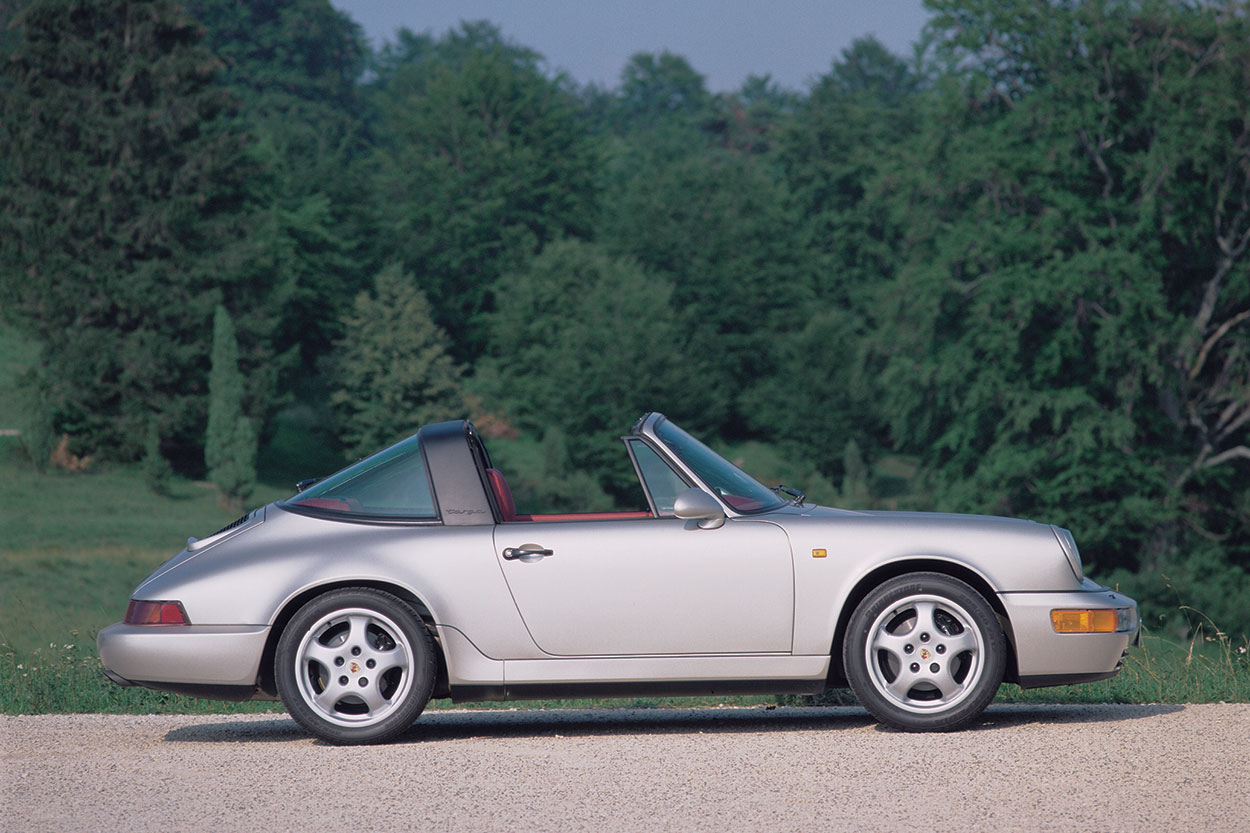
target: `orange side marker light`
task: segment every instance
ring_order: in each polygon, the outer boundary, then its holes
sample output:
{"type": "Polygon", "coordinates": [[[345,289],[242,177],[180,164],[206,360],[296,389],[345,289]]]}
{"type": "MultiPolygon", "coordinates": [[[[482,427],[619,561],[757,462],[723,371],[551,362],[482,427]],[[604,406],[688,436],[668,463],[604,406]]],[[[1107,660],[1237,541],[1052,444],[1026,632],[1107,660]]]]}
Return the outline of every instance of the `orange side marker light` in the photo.
{"type": "Polygon", "coordinates": [[[1113,609],[1097,609],[1093,610],[1051,610],[1052,626],[1057,633],[1112,633],[1117,631],[1117,612],[1113,609]]]}

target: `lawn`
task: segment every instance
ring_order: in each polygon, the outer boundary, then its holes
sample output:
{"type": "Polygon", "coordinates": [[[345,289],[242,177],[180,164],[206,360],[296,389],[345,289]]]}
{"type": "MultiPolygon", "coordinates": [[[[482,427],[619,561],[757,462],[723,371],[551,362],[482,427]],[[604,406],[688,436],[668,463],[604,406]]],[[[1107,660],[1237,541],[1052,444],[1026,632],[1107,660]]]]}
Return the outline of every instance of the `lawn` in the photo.
{"type": "MultiPolygon", "coordinates": [[[[176,481],[168,498],[150,493],[137,469],[110,467],[82,475],[53,471],[42,475],[15,461],[13,448],[0,449],[0,511],[0,668],[0,712],[213,710],[216,705],[112,685],[100,673],[95,651],[95,634],[103,626],[122,618],[131,589],[155,567],[182,548],[188,535],[205,536],[234,519],[232,513],[221,507],[213,488],[188,481],[176,481]]],[[[283,495],[270,488],[257,496],[260,503],[283,495]]]]}

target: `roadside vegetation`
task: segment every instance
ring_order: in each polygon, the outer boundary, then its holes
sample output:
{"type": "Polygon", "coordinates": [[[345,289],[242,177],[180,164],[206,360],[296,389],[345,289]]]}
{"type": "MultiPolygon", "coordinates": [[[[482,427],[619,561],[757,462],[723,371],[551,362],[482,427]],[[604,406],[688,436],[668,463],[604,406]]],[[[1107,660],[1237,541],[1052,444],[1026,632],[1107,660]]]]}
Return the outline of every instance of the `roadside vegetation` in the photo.
{"type": "Polygon", "coordinates": [[[1082,685],[1023,690],[1014,685],[1004,685],[998,696],[998,702],[1041,703],[1183,703],[1250,702],[1250,648],[1245,637],[1233,638],[1204,622],[1196,628],[1192,637],[1187,642],[1178,642],[1146,632],[1140,647],[1130,649],[1122,671],[1113,679],[1082,685]]]}

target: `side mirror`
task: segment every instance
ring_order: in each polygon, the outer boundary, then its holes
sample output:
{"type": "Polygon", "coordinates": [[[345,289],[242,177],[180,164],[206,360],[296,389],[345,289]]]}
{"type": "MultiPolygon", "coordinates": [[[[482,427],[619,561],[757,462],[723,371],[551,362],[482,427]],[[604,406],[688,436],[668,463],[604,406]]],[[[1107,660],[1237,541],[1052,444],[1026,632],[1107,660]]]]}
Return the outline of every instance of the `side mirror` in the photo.
{"type": "Polygon", "coordinates": [[[674,503],[674,513],[678,518],[689,519],[698,519],[698,527],[704,529],[715,529],[721,527],[725,522],[725,513],[721,506],[712,496],[698,488],[693,487],[684,491],[677,496],[674,503]]]}

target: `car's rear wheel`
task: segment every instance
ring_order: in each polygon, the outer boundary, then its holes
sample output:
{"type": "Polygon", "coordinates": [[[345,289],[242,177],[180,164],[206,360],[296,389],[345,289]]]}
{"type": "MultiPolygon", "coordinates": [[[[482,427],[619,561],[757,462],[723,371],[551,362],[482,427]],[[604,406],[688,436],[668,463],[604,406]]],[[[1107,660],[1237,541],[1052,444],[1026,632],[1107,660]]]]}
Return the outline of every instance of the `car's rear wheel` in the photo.
{"type": "Polygon", "coordinates": [[[863,706],[881,722],[906,731],[941,731],[961,728],[978,717],[994,697],[1003,679],[1007,643],[1000,623],[986,600],[966,583],[939,573],[912,573],[892,579],[875,588],[859,603],[850,620],[843,648],[843,661],[849,683],[863,706]]]}
{"type": "Polygon", "coordinates": [[[383,743],[408,728],[427,704],[435,680],[436,667],[433,642],[419,616],[407,603],[392,594],[370,588],[345,588],[316,597],[299,610],[284,629],[277,646],[275,674],[279,696],[294,720],[308,731],[335,744],[383,743]]]}

